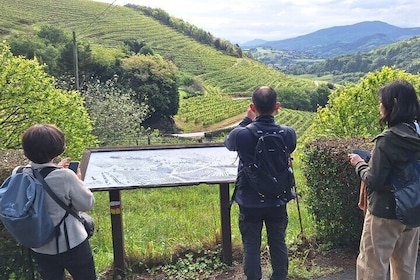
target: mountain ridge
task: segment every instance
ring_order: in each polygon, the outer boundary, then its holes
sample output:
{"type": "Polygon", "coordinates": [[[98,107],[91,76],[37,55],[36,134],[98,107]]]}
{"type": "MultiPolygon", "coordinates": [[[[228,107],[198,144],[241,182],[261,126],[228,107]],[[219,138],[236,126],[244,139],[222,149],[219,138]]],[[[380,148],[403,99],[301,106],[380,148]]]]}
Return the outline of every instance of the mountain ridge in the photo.
{"type": "Polygon", "coordinates": [[[291,50],[305,52],[318,57],[331,57],[344,54],[348,54],[367,51],[383,46],[410,38],[420,34],[420,27],[401,28],[381,21],[365,21],[350,25],[340,26],[335,26],[323,29],[304,35],[282,40],[268,41],[264,43],[252,44],[259,41],[255,40],[239,45],[242,47],[255,47],[260,46],[280,50],[291,50]]]}

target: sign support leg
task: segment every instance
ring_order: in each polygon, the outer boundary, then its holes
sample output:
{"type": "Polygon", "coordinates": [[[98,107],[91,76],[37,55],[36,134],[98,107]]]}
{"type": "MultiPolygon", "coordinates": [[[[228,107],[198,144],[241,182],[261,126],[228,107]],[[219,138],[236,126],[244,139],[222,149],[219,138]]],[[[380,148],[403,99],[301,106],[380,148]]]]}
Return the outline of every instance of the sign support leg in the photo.
{"type": "Polygon", "coordinates": [[[221,183],[219,186],[220,205],[221,215],[221,224],[222,246],[222,261],[230,266],[232,263],[232,252],[231,229],[230,205],[229,190],[229,183],[221,183]]]}
{"type": "Polygon", "coordinates": [[[114,273],[121,276],[125,276],[124,254],[125,256],[124,249],[124,242],[123,233],[122,218],[121,197],[120,190],[110,190],[109,192],[110,206],[110,210],[112,230],[113,249],[114,257],[114,273]]]}

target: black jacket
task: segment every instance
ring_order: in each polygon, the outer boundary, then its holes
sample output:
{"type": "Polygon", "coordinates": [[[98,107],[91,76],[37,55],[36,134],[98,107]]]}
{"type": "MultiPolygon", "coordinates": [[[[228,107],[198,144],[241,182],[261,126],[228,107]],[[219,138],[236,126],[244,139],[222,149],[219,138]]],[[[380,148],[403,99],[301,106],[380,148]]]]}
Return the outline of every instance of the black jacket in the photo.
{"type": "MultiPolygon", "coordinates": [[[[245,127],[253,121],[247,117],[245,117],[238,126],[229,133],[224,143],[227,148],[232,151],[237,151],[239,157],[238,174],[242,174],[239,171],[245,166],[252,162],[254,157],[256,143],[258,139],[245,127]]],[[[245,184],[239,183],[240,187],[236,191],[234,198],[239,205],[250,208],[274,207],[276,206],[285,205],[284,201],[278,198],[270,198],[262,199],[260,195],[250,187],[245,184]]],[[[255,121],[260,129],[265,130],[272,130],[279,126],[274,122],[274,117],[270,115],[258,116],[255,121]]],[[[296,133],[291,127],[281,126],[281,128],[285,130],[285,143],[291,153],[296,149],[296,133]]]]}
{"type": "Polygon", "coordinates": [[[401,176],[402,171],[407,165],[411,157],[415,157],[416,159],[420,159],[420,138],[415,129],[414,124],[400,123],[384,131],[374,139],[375,143],[371,158],[368,164],[363,162],[356,164],[356,172],[367,185],[368,201],[368,209],[374,216],[391,219],[396,219],[395,210],[395,200],[392,191],[391,176],[401,176]]]}

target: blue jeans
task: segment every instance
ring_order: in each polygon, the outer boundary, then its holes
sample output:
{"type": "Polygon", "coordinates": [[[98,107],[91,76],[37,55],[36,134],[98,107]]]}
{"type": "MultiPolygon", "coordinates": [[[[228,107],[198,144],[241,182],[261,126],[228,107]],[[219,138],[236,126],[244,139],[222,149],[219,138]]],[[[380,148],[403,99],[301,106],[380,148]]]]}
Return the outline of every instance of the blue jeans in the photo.
{"type": "Polygon", "coordinates": [[[84,242],[66,252],[54,255],[42,254],[36,252],[32,252],[43,280],[57,280],[66,279],[64,273],[65,268],[70,273],[74,280],[95,280],[96,278],[95,267],[92,252],[88,240],[85,240],[84,242]]]}
{"type": "Polygon", "coordinates": [[[286,205],[280,207],[258,208],[247,208],[239,205],[239,227],[242,238],[244,254],[244,272],[248,280],[258,280],[262,278],[260,248],[261,250],[261,240],[263,223],[265,223],[267,234],[272,270],[271,280],[285,280],[288,273],[288,252],[285,240],[286,229],[288,222],[288,218],[286,205]]]}

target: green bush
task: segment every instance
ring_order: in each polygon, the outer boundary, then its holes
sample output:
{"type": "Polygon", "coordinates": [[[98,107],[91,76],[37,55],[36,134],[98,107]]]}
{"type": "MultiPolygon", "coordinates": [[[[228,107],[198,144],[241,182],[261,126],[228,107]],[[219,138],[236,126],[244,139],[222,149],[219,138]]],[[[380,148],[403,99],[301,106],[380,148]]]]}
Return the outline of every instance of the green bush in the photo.
{"type": "Polygon", "coordinates": [[[30,249],[22,247],[21,245],[17,244],[1,223],[0,226],[0,279],[20,279],[24,280],[29,279],[33,279],[33,275],[39,275],[37,271],[36,264],[30,257],[29,252],[30,249]]]}
{"type": "MultiPolygon", "coordinates": [[[[0,224],[0,279],[32,279],[32,273],[36,273],[36,267],[35,263],[31,262],[29,258],[28,249],[18,245],[1,223],[0,224]]],[[[14,167],[26,164],[27,160],[24,156],[22,151],[18,150],[4,150],[0,152],[0,182],[3,182],[11,173],[14,167]]]]}
{"type": "Polygon", "coordinates": [[[307,181],[308,190],[305,197],[310,213],[314,216],[316,223],[317,236],[322,244],[328,244],[334,247],[342,247],[357,248],[360,238],[363,221],[363,213],[357,206],[359,195],[360,182],[353,168],[349,163],[348,156],[352,149],[364,149],[371,150],[372,146],[368,139],[349,139],[316,139],[306,143],[303,149],[302,161],[303,171],[307,181]]]}

